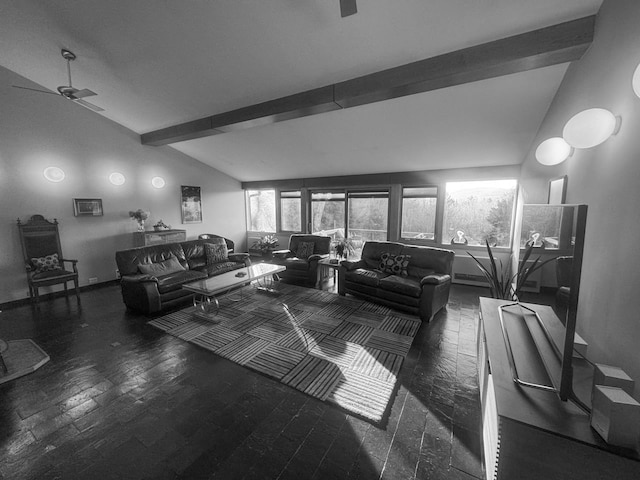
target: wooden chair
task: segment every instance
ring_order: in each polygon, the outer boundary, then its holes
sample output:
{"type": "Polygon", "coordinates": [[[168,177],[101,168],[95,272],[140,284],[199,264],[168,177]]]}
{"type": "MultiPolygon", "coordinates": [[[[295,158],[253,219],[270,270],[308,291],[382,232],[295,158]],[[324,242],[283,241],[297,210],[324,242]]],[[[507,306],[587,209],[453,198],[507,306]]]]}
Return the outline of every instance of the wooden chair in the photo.
{"type": "Polygon", "coordinates": [[[74,281],[76,297],[80,300],[78,280],[77,260],[65,259],[62,253],[57,220],[50,222],[41,215],[34,215],[23,225],[19,219],[17,220],[28,281],[29,293],[32,301],[39,302],[39,288],[41,287],[64,283],[65,295],[68,295],[67,282],[74,281]],[[63,267],[65,262],[71,264],[72,271],[67,270],[63,267]]]}

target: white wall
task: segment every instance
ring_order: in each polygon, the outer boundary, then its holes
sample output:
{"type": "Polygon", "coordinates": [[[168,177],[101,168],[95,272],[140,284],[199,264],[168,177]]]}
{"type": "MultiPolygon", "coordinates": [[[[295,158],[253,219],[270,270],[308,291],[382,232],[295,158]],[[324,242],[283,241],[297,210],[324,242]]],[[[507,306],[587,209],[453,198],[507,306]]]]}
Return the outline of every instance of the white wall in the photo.
{"type": "Polygon", "coordinates": [[[99,283],[115,279],[115,251],[132,247],[136,223],[128,217],[128,211],[142,208],[151,212],[147,225],[148,230],[159,218],[174,228],[185,229],[190,240],[201,233],[216,233],[232,239],[243,249],[245,241],[244,195],[239,182],[168,147],[141,146],[138,135],[97,114],[61,97],[16,89],[10,85],[38,86],[0,66],[0,258],[0,303],[28,297],[27,286],[16,220],[26,221],[32,214],[41,214],[49,219],[58,218],[64,255],[79,260],[80,284],[87,285],[90,277],[97,277],[99,283]],[[180,185],[200,186],[202,193],[203,223],[181,225],[180,185]],[[72,198],[102,198],[104,217],[74,217],[72,198]],[[67,174],[62,183],[51,183],[44,179],[42,171],[48,165],[60,166],[67,174]],[[126,176],[126,184],[117,187],[108,182],[108,174],[117,170],[126,176]],[[151,188],[150,179],[156,175],[164,177],[167,183],[163,189],[151,188]]]}
{"type": "Polygon", "coordinates": [[[598,16],[593,45],[581,60],[571,65],[542,125],[536,141],[524,164],[522,176],[528,203],[546,203],[548,179],[568,174],[567,203],[586,203],[589,209],[578,315],[578,331],[589,343],[589,355],[594,361],[620,366],[636,380],[635,397],[640,399],[640,312],[637,299],[640,282],[640,191],[640,99],[634,95],[631,85],[632,74],[640,59],[640,3],[636,0],[605,0],[598,16]],[[560,135],[565,122],[576,113],[590,107],[605,107],[623,118],[620,132],[600,146],[587,150],[579,150],[563,164],[553,167],[543,167],[536,162],[533,155],[536,146],[544,139],[560,135]]]}

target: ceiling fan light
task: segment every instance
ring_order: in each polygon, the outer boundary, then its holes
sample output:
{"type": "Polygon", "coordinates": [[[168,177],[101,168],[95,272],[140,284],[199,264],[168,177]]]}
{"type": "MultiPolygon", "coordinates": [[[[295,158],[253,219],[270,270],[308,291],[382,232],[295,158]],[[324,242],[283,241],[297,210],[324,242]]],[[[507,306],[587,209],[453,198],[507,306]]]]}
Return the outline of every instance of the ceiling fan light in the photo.
{"type": "Polygon", "coordinates": [[[159,189],[164,187],[166,183],[164,179],[162,177],[158,176],[152,178],[151,183],[153,187],[159,189]]]}
{"type": "Polygon", "coordinates": [[[591,108],[583,111],[573,116],[566,124],[563,130],[563,137],[566,142],[573,147],[582,149],[594,147],[606,141],[611,135],[615,133],[618,126],[618,121],[614,115],[608,110],[600,108],[591,108]]]}
{"type": "Polygon", "coordinates": [[[49,181],[54,183],[58,183],[64,180],[65,174],[63,170],[58,167],[53,166],[49,166],[44,169],[43,174],[45,178],[49,181]]]}
{"type": "Polygon", "coordinates": [[[110,174],[109,179],[110,183],[111,183],[116,186],[119,186],[124,184],[126,179],[125,180],[125,176],[122,173],[118,172],[114,172],[110,174]]]}
{"type": "Polygon", "coordinates": [[[632,80],[632,86],[636,96],[640,97],[640,63],[636,68],[633,75],[632,80]]]}
{"type": "Polygon", "coordinates": [[[561,163],[571,156],[572,152],[572,148],[562,137],[552,137],[542,142],[537,148],[535,154],[536,159],[540,164],[549,166],[561,163]]]}

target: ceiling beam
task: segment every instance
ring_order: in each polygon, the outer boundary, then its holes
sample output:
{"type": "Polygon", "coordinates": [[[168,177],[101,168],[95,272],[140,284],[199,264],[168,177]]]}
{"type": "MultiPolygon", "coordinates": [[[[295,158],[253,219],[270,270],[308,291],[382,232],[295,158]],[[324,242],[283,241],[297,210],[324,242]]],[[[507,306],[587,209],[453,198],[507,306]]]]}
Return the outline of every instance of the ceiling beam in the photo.
{"type": "Polygon", "coordinates": [[[163,145],[302,117],[410,95],[568,62],[580,59],[593,40],[595,15],[579,19],[467,48],[338,83],[165,128],[142,134],[141,143],[147,145],[163,145]]]}

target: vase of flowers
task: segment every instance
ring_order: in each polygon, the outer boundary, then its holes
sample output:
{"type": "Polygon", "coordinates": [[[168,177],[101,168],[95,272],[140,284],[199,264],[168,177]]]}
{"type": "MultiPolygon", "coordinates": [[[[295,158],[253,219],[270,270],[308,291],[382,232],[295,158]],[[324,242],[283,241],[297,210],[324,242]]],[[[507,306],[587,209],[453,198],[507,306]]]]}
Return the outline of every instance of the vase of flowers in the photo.
{"type": "Polygon", "coordinates": [[[355,248],[354,244],[352,240],[347,238],[341,238],[335,242],[334,247],[335,252],[338,259],[347,259],[349,255],[355,255],[355,248]]]}
{"type": "Polygon", "coordinates": [[[138,231],[143,232],[145,231],[145,227],[144,224],[145,220],[149,217],[150,212],[142,210],[143,209],[139,209],[135,211],[130,211],[129,214],[130,218],[131,218],[137,221],[138,225],[138,231]]]}

